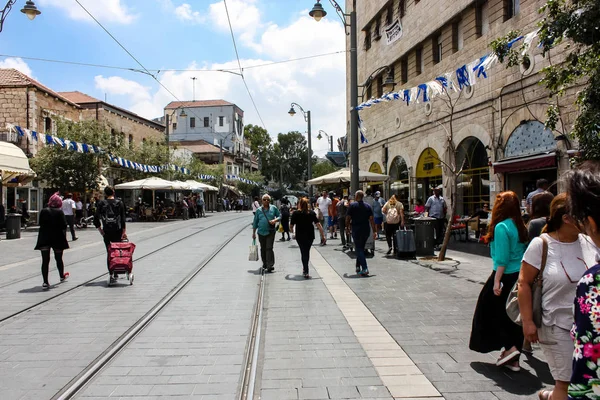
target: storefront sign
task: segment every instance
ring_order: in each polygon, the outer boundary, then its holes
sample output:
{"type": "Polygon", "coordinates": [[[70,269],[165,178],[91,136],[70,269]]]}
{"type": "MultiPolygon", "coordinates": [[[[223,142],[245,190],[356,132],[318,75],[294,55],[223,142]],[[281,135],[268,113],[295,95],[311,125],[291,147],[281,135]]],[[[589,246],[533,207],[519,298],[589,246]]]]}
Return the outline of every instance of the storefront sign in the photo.
{"type": "MultiPolygon", "coordinates": [[[[383,173],[381,166],[376,162],[375,162],[373,163],[372,163],[369,169],[369,172],[380,174],[384,174],[383,173]]],[[[371,185],[381,185],[384,183],[382,182],[372,182],[371,185]]]]}
{"type": "Polygon", "coordinates": [[[402,37],[403,33],[403,29],[400,20],[397,19],[395,22],[388,26],[385,30],[385,33],[388,46],[389,45],[393,43],[402,37]]]}
{"type": "Polygon", "coordinates": [[[431,148],[427,148],[421,155],[418,162],[416,172],[416,178],[424,178],[441,176],[442,172],[441,163],[438,155],[436,151],[431,148]]]}

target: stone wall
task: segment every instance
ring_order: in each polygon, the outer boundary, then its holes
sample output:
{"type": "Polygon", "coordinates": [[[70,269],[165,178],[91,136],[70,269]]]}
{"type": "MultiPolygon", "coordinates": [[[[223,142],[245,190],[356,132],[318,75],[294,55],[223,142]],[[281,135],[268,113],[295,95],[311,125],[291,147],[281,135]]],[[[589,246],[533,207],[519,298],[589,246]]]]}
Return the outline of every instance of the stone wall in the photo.
{"type": "MultiPolygon", "coordinates": [[[[380,12],[382,34],[385,24],[388,0],[357,1],[358,37],[358,80],[360,84],[366,80],[371,72],[383,66],[393,65],[397,85],[394,90],[408,89],[475,60],[490,51],[489,42],[517,28],[524,33],[532,32],[540,18],[538,10],[546,0],[521,0],[520,13],[505,21],[504,0],[488,0],[489,32],[482,35],[478,34],[475,3],[471,0],[440,1],[436,0],[406,1],[406,12],[402,22],[404,31],[403,38],[388,46],[384,36],[379,41],[374,40],[367,51],[364,46],[365,32],[361,30],[380,12]],[[434,63],[432,37],[441,33],[443,51],[441,62],[434,63]],[[460,20],[463,28],[463,49],[456,49],[452,25],[460,20]],[[422,48],[424,70],[417,75],[416,48],[422,48]],[[405,57],[408,61],[408,82],[402,83],[401,61],[405,57]]],[[[535,46],[529,51],[535,66],[525,73],[522,67],[507,68],[500,64],[493,66],[488,79],[478,80],[470,96],[453,94],[454,111],[452,129],[455,147],[468,136],[475,136],[486,146],[490,163],[502,158],[502,146],[516,127],[524,120],[545,120],[545,113],[548,103],[547,93],[538,83],[542,77],[539,71],[549,63],[535,46]]],[[[428,147],[435,149],[442,158],[446,158],[447,134],[450,129],[448,100],[438,96],[431,104],[431,110],[424,103],[408,105],[400,101],[379,104],[360,112],[366,127],[368,143],[360,146],[360,168],[366,170],[376,161],[388,171],[395,156],[402,156],[410,167],[415,168],[422,151],[428,147]],[[385,146],[388,150],[387,167],[384,162],[385,146]]],[[[555,133],[556,137],[571,127],[576,114],[574,103],[575,89],[561,99],[563,122],[555,133]]],[[[490,178],[499,192],[504,187],[503,176],[490,170],[490,178]]],[[[399,13],[399,0],[392,0],[394,20],[399,13]]],[[[559,49],[553,56],[553,62],[559,62],[562,55],[559,49]]],[[[566,150],[564,142],[557,142],[559,150],[566,150]]],[[[352,0],[346,0],[347,11],[351,9],[352,0]]],[[[561,158],[559,172],[567,165],[561,158]]],[[[445,170],[443,183],[448,184],[448,175],[445,170]]],[[[346,83],[350,84],[349,65],[346,83]]],[[[350,109],[350,97],[346,101],[350,109]]],[[[377,94],[374,86],[371,93],[377,94]]]]}

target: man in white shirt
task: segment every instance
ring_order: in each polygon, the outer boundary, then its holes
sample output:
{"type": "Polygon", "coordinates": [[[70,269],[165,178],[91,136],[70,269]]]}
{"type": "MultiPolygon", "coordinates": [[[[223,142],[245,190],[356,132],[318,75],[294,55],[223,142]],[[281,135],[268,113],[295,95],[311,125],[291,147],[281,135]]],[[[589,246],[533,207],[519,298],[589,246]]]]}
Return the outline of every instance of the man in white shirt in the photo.
{"type": "Polygon", "coordinates": [[[317,205],[320,211],[320,213],[323,219],[323,231],[328,232],[329,207],[332,203],[332,200],[328,196],[327,191],[323,191],[322,196],[317,199],[317,205]]]}
{"type": "Polygon", "coordinates": [[[78,239],[75,235],[74,222],[74,216],[76,208],[76,203],[72,199],[72,194],[68,192],[65,196],[65,199],[63,199],[62,210],[66,218],[66,221],[70,229],[72,237],[72,241],[76,241],[78,239]]]}

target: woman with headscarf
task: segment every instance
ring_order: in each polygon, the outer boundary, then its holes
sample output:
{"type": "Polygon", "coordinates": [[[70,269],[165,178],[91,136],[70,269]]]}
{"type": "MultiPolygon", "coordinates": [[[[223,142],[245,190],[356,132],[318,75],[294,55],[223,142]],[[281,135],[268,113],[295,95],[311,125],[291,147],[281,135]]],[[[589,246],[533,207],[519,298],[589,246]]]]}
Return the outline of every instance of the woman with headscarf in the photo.
{"type": "Polygon", "coordinates": [[[522,260],[528,241],[527,229],[522,219],[520,209],[520,202],[518,197],[513,191],[505,191],[497,195],[493,209],[489,232],[486,237],[491,249],[491,257],[493,261],[493,270],[479,295],[473,319],[469,348],[480,353],[488,353],[492,351],[502,350],[496,365],[505,367],[515,372],[520,370],[519,359],[524,337],[522,329],[509,318],[506,312],[506,302],[512,288],[518,279],[522,260]]]}
{"type": "Polygon", "coordinates": [[[66,237],[66,233],[67,225],[65,216],[62,210],[62,200],[57,192],[49,198],[48,206],[41,211],[39,217],[39,231],[37,243],[35,249],[41,251],[42,259],[42,268],[41,266],[43,281],[42,287],[45,291],[51,287],[48,280],[50,257],[50,250],[53,250],[61,283],[68,278],[69,273],[64,271],[63,254],[63,250],[69,248],[66,237]]]}

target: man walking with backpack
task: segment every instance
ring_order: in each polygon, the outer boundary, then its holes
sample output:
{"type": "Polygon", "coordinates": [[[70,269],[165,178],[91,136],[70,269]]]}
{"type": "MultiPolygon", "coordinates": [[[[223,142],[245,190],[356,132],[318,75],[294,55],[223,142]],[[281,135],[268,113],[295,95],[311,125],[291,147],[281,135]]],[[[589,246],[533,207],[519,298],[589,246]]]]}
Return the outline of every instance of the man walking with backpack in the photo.
{"type": "MultiPolygon", "coordinates": [[[[120,200],[115,198],[113,188],[108,186],[104,189],[105,199],[97,203],[96,212],[94,216],[94,225],[103,237],[107,252],[107,268],[109,263],[108,256],[108,251],[111,243],[117,243],[126,238],[125,206],[120,200]]],[[[115,282],[118,277],[116,273],[111,279],[111,283],[115,282]]]]}

